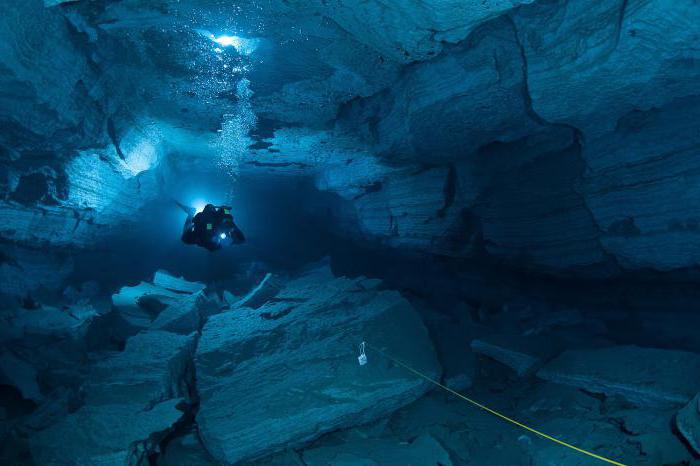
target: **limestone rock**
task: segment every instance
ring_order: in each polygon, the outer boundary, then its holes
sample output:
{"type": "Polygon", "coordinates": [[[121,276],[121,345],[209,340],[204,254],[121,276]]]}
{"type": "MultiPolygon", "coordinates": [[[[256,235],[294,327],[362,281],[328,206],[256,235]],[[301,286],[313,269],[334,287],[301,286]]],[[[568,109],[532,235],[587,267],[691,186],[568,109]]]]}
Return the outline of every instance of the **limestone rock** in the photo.
{"type": "Polygon", "coordinates": [[[154,274],[153,283],[154,285],[177,293],[191,294],[203,290],[206,286],[201,283],[188,281],[181,277],[176,277],[165,271],[159,270],[154,274]]]}
{"type": "Polygon", "coordinates": [[[49,429],[37,433],[30,441],[33,458],[37,464],[55,465],[68,464],[84,464],[112,466],[122,466],[126,464],[138,464],[143,458],[145,449],[154,447],[149,442],[150,438],[170,428],[183,414],[176,407],[180,400],[174,399],[161,402],[147,410],[131,411],[120,404],[90,405],[80,409],[49,429]]]}
{"type": "Polygon", "coordinates": [[[66,307],[62,309],[50,306],[41,306],[34,310],[18,309],[13,312],[12,321],[14,328],[24,335],[47,336],[79,338],[93,319],[99,315],[96,309],[89,305],[79,304],[66,307]]]}
{"type": "Polygon", "coordinates": [[[3,245],[0,251],[0,293],[20,297],[33,292],[43,287],[48,288],[60,288],[63,281],[73,270],[74,262],[72,258],[62,254],[14,246],[3,245]]]}
{"type": "Polygon", "coordinates": [[[163,331],[149,331],[130,338],[124,351],[94,364],[83,388],[85,404],[74,412],[61,418],[57,423],[32,435],[30,441],[32,456],[37,464],[97,464],[112,465],[139,464],[149,452],[155,451],[159,442],[183,413],[177,406],[188,399],[188,386],[191,372],[190,363],[194,347],[194,335],[185,336],[163,331]]]}
{"type": "Polygon", "coordinates": [[[694,450],[696,453],[700,454],[700,395],[696,395],[688,404],[677,413],[675,420],[676,426],[683,437],[694,450]]]}
{"type": "Polygon", "coordinates": [[[437,465],[452,466],[449,454],[435,438],[427,434],[420,436],[411,442],[402,442],[395,439],[372,438],[368,439],[360,438],[338,445],[316,447],[303,452],[304,463],[309,466],[335,465],[334,466],[357,464],[368,465],[411,465],[420,466],[437,465]]]}
{"type": "Polygon", "coordinates": [[[43,399],[40,389],[37,382],[37,376],[36,369],[26,362],[19,359],[15,356],[8,352],[3,352],[0,356],[0,383],[18,388],[23,398],[38,402],[43,399]]]}
{"type": "Polygon", "coordinates": [[[184,465],[191,466],[218,466],[217,462],[209,455],[202,445],[195,433],[188,433],[188,434],[170,441],[158,466],[180,466],[184,465]]]}
{"type": "Polygon", "coordinates": [[[267,273],[261,282],[244,297],[235,301],[235,306],[238,307],[243,306],[255,309],[259,308],[279,293],[280,290],[283,286],[283,282],[280,277],[275,276],[271,273],[267,273]]]}
{"type": "Polygon", "coordinates": [[[682,351],[665,350],[630,346],[618,346],[592,350],[567,350],[537,372],[538,377],[552,382],[575,386],[593,392],[622,396],[636,405],[658,407],[686,404],[700,388],[700,355],[682,351]]]}
{"type": "Polygon", "coordinates": [[[86,403],[91,404],[108,404],[112,403],[141,404],[146,407],[160,400],[186,396],[187,391],[186,382],[189,360],[194,350],[194,334],[182,335],[156,330],[150,330],[129,338],[124,351],[97,363],[91,368],[88,380],[84,386],[86,403]]]}
{"type": "MultiPolygon", "coordinates": [[[[315,8],[320,13],[330,18],[362,42],[395,60],[405,62],[427,59],[439,53],[444,43],[455,43],[465,38],[478,25],[521,4],[528,4],[531,0],[499,0],[485,3],[474,0],[463,1],[453,0],[422,0],[406,4],[398,3],[388,5],[376,0],[359,3],[347,1],[331,4],[320,2],[315,8]]],[[[298,1],[293,3],[307,4],[306,2],[298,1]]]]}
{"type": "Polygon", "coordinates": [[[179,294],[174,292],[142,281],[141,283],[135,286],[121,288],[118,293],[112,295],[112,304],[114,309],[124,320],[137,329],[144,329],[150,326],[152,320],[164,309],[181,298],[179,294]]]}
{"type": "Polygon", "coordinates": [[[244,459],[267,455],[281,449],[303,444],[326,432],[372,421],[414,400],[428,389],[429,385],[368,347],[369,363],[363,367],[358,364],[358,344],[364,340],[385,350],[431,376],[439,377],[440,370],[425,328],[407,301],[394,291],[367,290],[357,284],[361,279],[334,278],[327,268],[319,268],[287,283],[272,300],[256,309],[245,308],[212,316],[205,324],[196,354],[197,388],[201,399],[197,420],[204,445],[217,459],[231,463],[244,459]]]}
{"type": "Polygon", "coordinates": [[[150,328],[153,323],[153,328],[188,333],[197,330],[204,317],[217,311],[220,306],[218,302],[204,294],[204,284],[189,282],[181,278],[174,277],[162,271],[157,271],[152,283],[142,282],[135,286],[122,288],[112,296],[113,308],[129,325],[136,329],[150,328]]]}
{"type": "Polygon", "coordinates": [[[520,376],[526,376],[537,370],[545,362],[556,354],[558,347],[549,340],[535,338],[519,337],[512,335],[494,335],[487,337],[473,340],[470,345],[473,351],[499,361],[512,369],[520,376]]]}
{"type": "Polygon", "coordinates": [[[185,295],[175,300],[166,307],[153,321],[150,328],[166,330],[179,333],[189,333],[198,330],[207,317],[219,311],[223,305],[220,301],[213,297],[207,296],[202,290],[194,294],[185,295]]]}

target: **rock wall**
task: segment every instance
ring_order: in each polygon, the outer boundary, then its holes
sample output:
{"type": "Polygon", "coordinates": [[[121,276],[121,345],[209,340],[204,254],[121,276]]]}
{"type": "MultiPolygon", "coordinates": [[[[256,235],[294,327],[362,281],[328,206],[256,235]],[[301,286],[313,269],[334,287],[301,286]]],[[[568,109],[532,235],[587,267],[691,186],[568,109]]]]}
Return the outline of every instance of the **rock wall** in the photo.
{"type": "MultiPolygon", "coordinates": [[[[422,163],[448,172],[453,166],[458,175],[449,196],[433,196],[445,183],[437,178],[430,190],[416,173],[386,169],[371,192],[356,202],[360,224],[376,225],[380,216],[384,225],[393,225],[395,212],[387,208],[383,214],[364,206],[373,203],[414,205],[425,201],[435,213],[452,201],[443,212],[454,218],[471,218],[458,234],[463,246],[472,242],[476,229],[488,254],[513,264],[556,273],[565,272],[607,274],[615,270],[646,269],[671,270],[697,266],[696,202],[694,154],[699,150],[696,85],[700,70],[697,51],[692,45],[697,37],[700,11],[696,2],[678,2],[670,9],[663,2],[615,1],[598,2],[593,9],[587,2],[540,2],[522,6],[484,24],[456,45],[445,46],[436,57],[407,66],[392,88],[351,102],[342,110],[338,127],[352,129],[369,143],[368,151],[378,153],[386,165],[422,163]],[[386,189],[403,183],[413,185],[415,201],[405,201],[406,191],[386,189]]],[[[440,245],[439,238],[454,230],[454,222],[445,222],[428,232],[431,241],[410,241],[423,233],[430,220],[422,208],[404,214],[397,244],[450,255],[440,245]]],[[[389,239],[397,235],[396,228],[370,228],[366,232],[389,239]]]]}
{"type": "Polygon", "coordinates": [[[227,17],[225,10],[203,13],[195,1],[157,6],[138,0],[125,5],[49,2],[13,3],[0,26],[3,43],[0,76],[4,85],[0,173],[2,240],[85,248],[102,236],[99,229],[121,223],[135,205],[143,205],[165,184],[162,175],[223,170],[235,177],[280,174],[314,178],[319,189],[335,192],[351,205],[335,217],[344,234],[396,247],[455,257],[485,254],[498,262],[548,273],[602,276],[627,270],[669,271],[697,267],[699,258],[695,155],[699,141],[697,84],[700,68],[696,46],[700,9],[695,1],[607,0],[591,5],[586,0],[541,2],[521,1],[460,2],[427,0],[404,5],[375,2],[271,2],[264,8],[240,8],[233,21],[259,49],[245,53],[219,47],[214,35],[198,27],[227,17]]]}

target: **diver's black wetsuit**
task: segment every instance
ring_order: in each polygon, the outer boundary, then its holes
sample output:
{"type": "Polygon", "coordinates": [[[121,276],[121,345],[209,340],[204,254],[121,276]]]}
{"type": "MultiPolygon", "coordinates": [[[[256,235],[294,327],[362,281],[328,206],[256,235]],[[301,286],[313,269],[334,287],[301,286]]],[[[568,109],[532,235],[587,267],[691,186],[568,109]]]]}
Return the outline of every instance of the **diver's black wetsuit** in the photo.
{"type": "Polygon", "coordinates": [[[185,244],[195,244],[212,251],[218,250],[223,246],[231,244],[239,244],[245,242],[245,238],[242,232],[236,225],[231,214],[231,208],[227,206],[221,206],[217,207],[207,203],[203,211],[193,216],[189,213],[185,223],[181,239],[185,244]]]}

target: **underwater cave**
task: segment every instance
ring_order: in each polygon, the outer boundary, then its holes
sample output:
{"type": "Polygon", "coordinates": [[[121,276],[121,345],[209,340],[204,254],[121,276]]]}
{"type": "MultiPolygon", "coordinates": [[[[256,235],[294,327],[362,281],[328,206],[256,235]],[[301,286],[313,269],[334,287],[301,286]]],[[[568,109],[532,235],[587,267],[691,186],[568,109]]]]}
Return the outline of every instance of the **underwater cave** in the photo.
{"type": "Polygon", "coordinates": [[[700,2],[689,0],[0,0],[0,464],[14,466],[220,466],[224,465],[447,466],[700,465],[700,2]]]}

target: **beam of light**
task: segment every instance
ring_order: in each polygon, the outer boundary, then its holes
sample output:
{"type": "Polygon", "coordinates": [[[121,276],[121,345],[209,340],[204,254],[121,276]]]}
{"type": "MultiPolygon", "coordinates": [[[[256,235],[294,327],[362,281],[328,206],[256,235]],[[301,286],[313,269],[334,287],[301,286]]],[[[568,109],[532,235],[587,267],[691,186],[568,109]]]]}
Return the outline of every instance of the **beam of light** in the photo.
{"type": "Polygon", "coordinates": [[[219,235],[221,239],[225,239],[226,238],[226,234],[224,233],[222,233],[219,235]]]}
{"type": "Polygon", "coordinates": [[[203,211],[207,203],[206,201],[202,200],[196,200],[192,203],[192,207],[195,208],[197,214],[203,211]]]}

